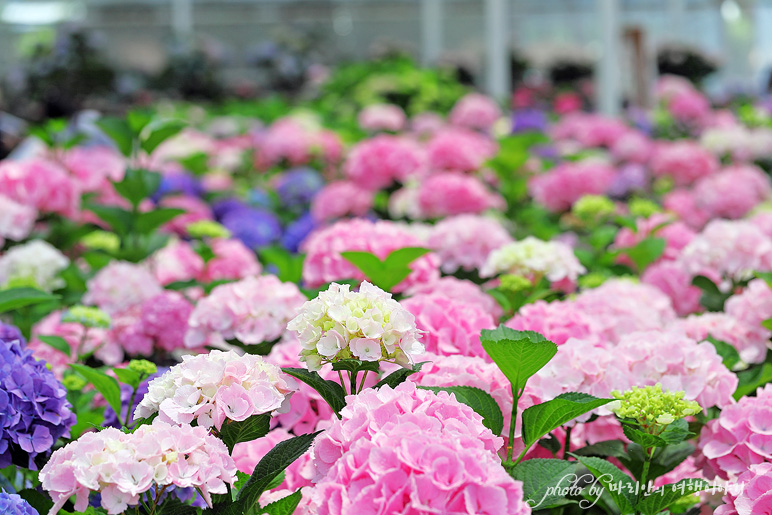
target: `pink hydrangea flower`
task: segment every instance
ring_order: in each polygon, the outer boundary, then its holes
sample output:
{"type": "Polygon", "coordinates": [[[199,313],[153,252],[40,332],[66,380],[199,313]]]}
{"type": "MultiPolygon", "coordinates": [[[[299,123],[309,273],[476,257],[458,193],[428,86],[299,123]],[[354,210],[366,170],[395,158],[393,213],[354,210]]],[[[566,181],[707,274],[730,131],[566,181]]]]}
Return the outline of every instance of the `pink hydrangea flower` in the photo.
{"type": "Polygon", "coordinates": [[[433,433],[435,439],[443,434],[443,444],[460,438],[474,440],[473,447],[483,449],[494,458],[504,441],[482,425],[482,418],[469,407],[456,401],[454,396],[445,392],[435,393],[417,388],[414,382],[406,381],[393,389],[387,385],[377,389],[367,389],[355,396],[347,396],[347,404],[340,412],[341,420],[333,420],[333,424],[317,438],[312,449],[313,463],[316,474],[313,481],[317,482],[327,475],[339,460],[346,461],[348,452],[360,441],[370,441],[379,434],[387,433],[392,428],[408,424],[419,430],[433,433]]]}
{"type": "Polygon", "coordinates": [[[76,219],[80,208],[81,191],[76,182],[60,165],[40,159],[31,159],[23,161],[16,161],[4,160],[0,165],[0,194],[5,196],[21,204],[32,207],[43,213],[55,213],[76,219]]]}
{"type": "Polygon", "coordinates": [[[236,467],[224,443],[212,435],[203,427],[173,426],[157,420],[151,425],[140,426],[134,433],[125,433],[113,428],[86,433],[77,440],[54,452],[40,473],[40,481],[55,503],[50,513],[57,513],[72,495],[76,495],[75,510],[80,511],[87,509],[90,491],[101,493],[101,505],[110,514],[118,514],[139,503],[140,495],[154,488],[173,485],[182,488],[197,487],[207,503],[212,506],[211,494],[224,494],[228,492],[227,484],[232,485],[236,479],[236,467]]]}
{"type": "Polygon", "coordinates": [[[396,182],[402,182],[421,173],[424,166],[424,156],[422,150],[416,143],[405,138],[384,134],[359,142],[352,148],[344,165],[344,171],[348,179],[360,187],[372,191],[385,188],[396,182]]]}
{"type": "Polygon", "coordinates": [[[607,117],[602,115],[579,112],[575,112],[562,117],[555,125],[551,132],[553,137],[558,140],[572,140],[587,148],[596,147],[613,147],[619,139],[630,131],[625,123],[615,118],[607,117]]]}
{"type": "Polygon", "coordinates": [[[276,121],[266,130],[257,135],[255,143],[257,147],[256,160],[256,166],[262,170],[285,163],[291,166],[295,166],[307,163],[314,157],[320,157],[327,165],[339,161],[342,151],[342,146],[338,137],[332,132],[320,129],[314,120],[307,120],[300,118],[285,117],[276,121]]]}
{"type": "Polygon", "coordinates": [[[204,270],[198,279],[206,283],[221,280],[228,280],[241,279],[260,274],[262,268],[254,252],[240,241],[236,239],[216,238],[208,242],[215,256],[207,261],[204,270]]]}
{"type": "Polygon", "coordinates": [[[460,269],[467,271],[481,268],[485,263],[490,253],[513,240],[505,228],[496,219],[475,215],[460,215],[444,219],[433,226],[427,243],[429,248],[434,249],[441,261],[441,268],[444,273],[452,273],[460,269]]]}
{"type": "Polygon", "coordinates": [[[669,211],[675,214],[681,220],[693,229],[699,230],[707,223],[710,218],[710,213],[698,205],[698,200],[691,189],[676,189],[666,194],[663,198],[663,206],[669,211]]]}
{"type": "Polygon", "coordinates": [[[125,311],[161,293],[162,288],[153,275],[145,268],[139,265],[121,261],[112,261],[87,282],[87,290],[83,298],[83,303],[89,305],[95,305],[111,315],[125,311]]]}
{"type": "Polygon", "coordinates": [[[475,177],[460,173],[448,173],[432,174],[420,184],[417,195],[418,212],[422,218],[436,218],[468,213],[478,214],[490,209],[504,209],[504,201],[499,195],[489,190],[485,184],[475,177]]]}
{"type": "Polygon", "coordinates": [[[749,221],[761,230],[768,237],[772,239],[772,211],[761,211],[749,218],[749,221]]]}
{"type": "Polygon", "coordinates": [[[586,314],[571,301],[556,301],[548,303],[541,300],[522,307],[505,325],[517,330],[531,330],[539,333],[558,345],[562,345],[571,338],[585,339],[590,337],[594,334],[595,326],[594,318],[586,314]]]}
{"type": "Polygon", "coordinates": [[[546,207],[551,211],[558,212],[568,210],[580,198],[586,195],[601,195],[605,193],[615,180],[616,173],[612,167],[602,163],[590,161],[564,163],[545,173],[532,177],[528,184],[529,194],[538,202],[546,207]]]}
{"type": "Polygon", "coordinates": [[[113,188],[111,181],[119,181],[123,178],[127,164],[126,159],[113,148],[105,146],[76,146],[65,153],[62,158],[64,166],[74,175],[81,190],[85,192],[97,192],[113,188]]]}
{"type": "Polygon", "coordinates": [[[287,323],[294,317],[307,299],[294,283],[282,283],[274,274],[256,277],[248,277],[239,281],[220,285],[214,288],[208,296],[198,302],[189,318],[187,332],[184,338],[185,346],[192,348],[207,346],[223,346],[228,340],[237,339],[243,344],[252,345],[276,340],[284,334],[287,323]]]}
{"type": "Polygon", "coordinates": [[[421,341],[425,347],[427,352],[440,355],[449,355],[460,354],[466,356],[480,356],[488,358],[480,343],[480,333],[482,329],[494,329],[496,325],[494,320],[489,313],[478,304],[473,304],[440,295],[417,295],[401,301],[402,305],[415,316],[417,329],[424,332],[421,341]]]}
{"type": "Polygon", "coordinates": [[[744,323],[744,327],[751,332],[747,335],[748,341],[764,342],[769,346],[768,342],[772,336],[772,332],[762,325],[763,321],[772,317],[772,291],[764,280],[754,278],[742,292],[729,298],[724,306],[726,314],[744,323]]]}
{"type": "Polygon", "coordinates": [[[728,489],[723,499],[725,504],[717,507],[713,513],[717,515],[760,515],[772,512],[772,463],[766,462],[752,465],[736,479],[742,489],[732,488],[728,489]]]}
{"type": "Polygon", "coordinates": [[[629,130],[616,140],[610,150],[613,157],[618,161],[628,163],[644,164],[648,162],[653,150],[653,142],[649,137],[639,131],[629,130]]]}
{"type": "Polygon", "coordinates": [[[656,147],[650,164],[652,174],[656,177],[668,177],[672,178],[676,186],[687,186],[718,171],[719,163],[715,156],[695,142],[686,140],[671,142],[660,142],[656,147]]]}
{"type": "Polygon", "coordinates": [[[738,402],[725,407],[717,418],[710,421],[703,427],[699,439],[698,446],[707,461],[707,472],[711,477],[715,475],[723,479],[736,479],[755,465],[772,461],[772,421],[770,417],[772,406],[772,384],[758,389],[755,397],[743,396],[738,402]]]}
{"type": "Polygon", "coordinates": [[[680,262],[674,261],[660,261],[648,267],[641,277],[641,282],[656,287],[669,297],[676,313],[681,317],[701,310],[700,299],[703,292],[697,287],[692,285],[692,276],[688,273],[680,262]]]}
{"type": "Polygon", "coordinates": [[[184,347],[184,337],[188,327],[188,319],[194,307],[182,294],[172,291],[166,291],[144,302],[141,307],[140,322],[143,332],[151,338],[155,347],[169,352],[184,347]]]}
{"type": "Polygon", "coordinates": [[[148,392],[136,408],[134,415],[135,419],[146,418],[158,412],[158,420],[169,423],[187,425],[195,420],[200,427],[214,427],[219,431],[226,420],[242,421],[254,415],[278,411],[286,411],[290,395],[297,389],[296,380],[281,371],[280,367],[265,362],[261,356],[247,354],[240,356],[232,351],[226,352],[214,350],[207,354],[183,356],[183,361],[149,383],[148,392]]]}
{"type": "Polygon", "coordinates": [[[172,240],[169,244],[155,252],[148,261],[148,265],[156,279],[162,285],[167,285],[173,282],[192,280],[198,278],[203,271],[205,266],[204,260],[192,247],[190,243],[180,240],[172,240]]]}
{"type": "Polygon", "coordinates": [[[13,241],[20,241],[27,237],[31,233],[38,215],[37,211],[34,207],[20,203],[4,195],[0,194],[0,245],[3,244],[5,239],[9,239],[13,241]]]}
{"type": "Polygon", "coordinates": [[[421,138],[430,137],[442,129],[445,125],[445,121],[441,115],[433,112],[424,112],[416,115],[410,120],[410,129],[415,135],[421,138]]]}
{"type": "Polygon", "coordinates": [[[439,130],[428,143],[427,148],[429,166],[435,170],[470,171],[478,170],[486,160],[494,156],[498,148],[496,143],[485,136],[470,130],[456,127],[439,130]]]}
{"type": "Polygon", "coordinates": [[[477,93],[469,93],[457,101],[449,115],[449,121],[454,125],[482,131],[489,131],[493,125],[502,115],[500,108],[494,100],[488,96],[477,93]]]}
{"type": "Polygon", "coordinates": [[[398,106],[391,104],[374,104],[363,108],[358,115],[358,122],[360,127],[365,130],[372,131],[379,131],[381,130],[395,132],[401,131],[405,126],[407,118],[404,111],[398,106]]]}
{"type": "Polygon", "coordinates": [[[497,321],[504,311],[495,299],[488,294],[479,286],[471,281],[459,279],[451,276],[447,276],[431,283],[417,285],[408,292],[409,295],[429,294],[435,294],[459,300],[468,303],[478,304],[497,321]]]}
{"type": "Polygon", "coordinates": [[[330,221],[348,216],[359,217],[366,215],[373,208],[374,194],[371,190],[365,189],[350,181],[335,181],[327,184],[315,195],[311,203],[311,214],[316,221],[330,221]]]}
{"type": "Polygon", "coordinates": [[[672,115],[674,119],[682,123],[700,127],[707,122],[711,114],[711,108],[710,103],[706,97],[694,88],[678,92],[672,95],[668,100],[666,104],[668,112],[672,115]]]}
{"type": "MultiPolygon", "coordinates": [[[[363,219],[354,219],[337,222],[331,226],[311,234],[303,243],[306,256],[303,267],[303,278],[308,287],[314,288],[330,282],[348,279],[365,280],[364,275],[352,264],[343,258],[340,253],[346,251],[368,251],[382,259],[395,250],[406,247],[421,247],[422,243],[419,238],[392,222],[386,221],[371,222],[363,219]]],[[[393,289],[394,292],[401,292],[417,284],[434,282],[439,276],[439,258],[433,254],[427,254],[412,262],[410,267],[414,271],[393,289]]]]}
{"type": "Polygon", "coordinates": [[[747,323],[723,312],[717,312],[690,316],[674,321],[668,328],[683,331],[686,335],[698,341],[704,341],[709,336],[727,343],[736,348],[742,360],[746,363],[760,363],[764,361],[769,343],[769,338],[760,338],[759,331],[747,325],[747,323]]]}
{"type": "Polygon", "coordinates": [[[163,225],[165,230],[181,235],[187,235],[187,226],[193,223],[205,220],[212,220],[213,218],[211,210],[208,204],[197,197],[183,195],[163,197],[159,205],[164,208],[175,208],[184,210],[185,212],[177,216],[169,222],[163,225]]]}
{"type": "MultiPolygon", "coordinates": [[[[275,428],[263,437],[250,441],[236,444],[233,450],[232,456],[238,470],[251,476],[255,467],[263,457],[279,443],[289,439],[294,436],[282,428],[275,428]]],[[[277,488],[296,490],[313,484],[310,480],[314,472],[311,462],[311,454],[309,450],[285,469],[284,480],[277,488]]],[[[265,502],[260,503],[265,506],[265,502]]]]}
{"type": "Polygon", "coordinates": [[[711,217],[735,219],[743,217],[754,207],[772,196],[772,185],[768,176],[760,169],[754,166],[747,165],[731,167],[713,175],[703,178],[695,185],[693,194],[698,206],[709,213],[711,217]]]}

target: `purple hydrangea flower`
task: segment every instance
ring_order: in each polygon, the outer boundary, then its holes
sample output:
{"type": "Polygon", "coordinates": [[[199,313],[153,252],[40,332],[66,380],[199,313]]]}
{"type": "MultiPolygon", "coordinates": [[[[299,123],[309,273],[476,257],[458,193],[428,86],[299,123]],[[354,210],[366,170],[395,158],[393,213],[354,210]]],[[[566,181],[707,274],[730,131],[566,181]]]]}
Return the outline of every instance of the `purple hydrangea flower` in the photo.
{"type": "Polygon", "coordinates": [[[513,121],[512,133],[529,132],[527,131],[546,132],[548,122],[546,114],[542,111],[537,109],[521,109],[512,113],[513,121]]]}
{"type": "Polygon", "coordinates": [[[249,191],[248,196],[248,201],[251,206],[255,207],[268,209],[272,209],[274,204],[274,200],[269,192],[264,189],[260,188],[254,188],[249,191]]]}
{"type": "MultiPolygon", "coordinates": [[[[119,420],[111,406],[106,407],[104,413],[104,426],[109,427],[122,428],[126,417],[131,391],[130,385],[120,383],[121,395],[121,416],[119,420]]],[[[168,369],[159,367],[157,372],[141,382],[136,390],[132,404],[133,411],[148,391],[148,385],[151,380],[165,373],[168,369]]],[[[128,424],[132,426],[134,422],[133,412],[128,424]]]]}
{"type": "Polygon", "coordinates": [[[171,194],[181,194],[198,197],[204,193],[204,189],[199,180],[195,177],[187,173],[181,172],[176,172],[163,175],[158,190],[152,196],[152,200],[156,201],[160,200],[163,196],[171,194]]]}
{"type": "Polygon", "coordinates": [[[212,206],[212,211],[215,217],[218,221],[222,221],[223,218],[233,211],[238,210],[248,209],[249,205],[238,199],[234,198],[228,198],[215,202],[212,206]]]}
{"type": "Polygon", "coordinates": [[[0,490],[0,513],[4,515],[39,515],[37,511],[25,500],[17,494],[10,494],[0,490]]]}
{"type": "Polygon", "coordinates": [[[277,217],[272,213],[264,210],[251,208],[230,210],[221,220],[221,224],[227,228],[232,234],[236,238],[240,240],[248,247],[253,249],[262,247],[277,241],[281,236],[281,226],[277,217]]]}
{"type": "Polygon", "coordinates": [[[58,439],[63,436],[69,436],[69,428],[76,423],[76,418],[66,397],[66,390],[46,366],[45,362],[36,360],[21,339],[1,339],[0,344],[0,468],[14,464],[33,469],[37,468],[34,461],[39,454],[47,453],[58,439]]]}
{"type": "Polygon", "coordinates": [[[276,185],[276,192],[283,206],[289,208],[307,208],[313,198],[324,186],[324,181],[320,174],[315,170],[305,167],[288,170],[279,176],[276,185]]]}
{"type": "Polygon", "coordinates": [[[300,246],[303,241],[316,227],[316,222],[310,213],[306,213],[287,226],[283,235],[282,236],[282,245],[289,251],[293,253],[298,252],[300,246]]]}

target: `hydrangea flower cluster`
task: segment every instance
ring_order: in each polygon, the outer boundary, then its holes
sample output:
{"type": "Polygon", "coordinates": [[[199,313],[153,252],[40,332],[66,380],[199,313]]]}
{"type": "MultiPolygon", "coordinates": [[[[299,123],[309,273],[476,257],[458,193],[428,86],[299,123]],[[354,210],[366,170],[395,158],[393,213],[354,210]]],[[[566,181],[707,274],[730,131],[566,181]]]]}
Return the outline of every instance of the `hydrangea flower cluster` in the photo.
{"type": "Polygon", "coordinates": [[[157,412],[159,421],[175,424],[189,424],[195,420],[199,426],[221,428],[226,420],[241,421],[255,415],[277,411],[287,411],[289,396],[298,388],[295,380],[285,374],[276,366],[265,362],[261,356],[247,354],[240,356],[233,351],[226,352],[214,350],[208,354],[183,356],[183,362],[174,366],[167,372],[149,383],[148,393],[136,408],[134,418],[147,418],[157,412]]]}
{"type": "Polygon", "coordinates": [[[737,477],[737,482],[743,487],[739,492],[729,489],[723,499],[724,503],[713,511],[714,515],[754,515],[772,512],[772,463],[767,462],[751,465],[748,470],[737,477]]]}
{"type": "Polygon", "coordinates": [[[586,161],[577,163],[564,163],[547,172],[532,178],[528,184],[529,192],[534,199],[551,211],[559,212],[569,210],[574,202],[587,195],[604,195],[611,186],[617,173],[611,166],[598,162],[586,161]]]}
{"type": "Polygon", "coordinates": [[[0,490],[0,513],[7,515],[39,515],[37,511],[25,500],[17,494],[10,494],[0,490]]]}
{"type": "Polygon", "coordinates": [[[0,286],[7,288],[27,286],[49,291],[57,290],[65,285],[64,280],[58,274],[69,265],[70,261],[57,249],[45,241],[39,240],[34,240],[27,243],[13,247],[0,257],[0,286]]]}
{"type": "Polygon", "coordinates": [[[769,338],[761,331],[766,331],[763,327],[755,328],[743,321],[725,312],[717,312],[693,315],[674,321],[668,329],[682,330],[689,337],[699,341],[705,340],[709,335],[733,346],[738,352],[742,361],[746,363],[760,363],[764,361],[768,350],[769,338]]]}
{"type": "Polygon", "coordinates": [[[699,413],[703,410],[697,402],[684,400],[684,392],[662,391],[662,384],[658,383],[652,386],[640,387],[633,387],[629,390],[622,392],[616,390],[611,392],[612,396],[616,400],[609,405],[609,409],[620,418],[635,420],[645,432],[656,435],[661,433],[669,424],[686,417],[699,413]]]}
{"type": "Polygon", "coordinates": [[[343,359],[358,359],[364,361],[391,361],[405,366],[414,363],[414,357],[423,352],[424,348],[417,338],[419,334],[413,315],[396,301],[389,294],[365,281],[357,292],[350,291],[348,285],[333,284],[314,299],[305,303],[297,316],[287,324],[287,329],[296,333],[303,349],[301,357],[310,370],[319,370],[323,363],[333,363],[343,359]]]}
{"type": "Polygon", "coordinates": [[[315,197],[311,206],[311,213],[315,221],[326,221],[351,216],[364,216],[372,209],[374,196],[372,191],[365,189],[350,181],[334,181],[326,185],[315,197]]]}
{"type": "Polygon", "coordinates": [[[358,115],[358,122],[361,128],[370,131],[379,131],[381,130],[395,132],[404,128],[407,119],[405,113],[399,106],[391,104],[373,104],[363,108],[358,115]]]}
{"type": "Polygon", "coordinates": [[[38,215],[36,208],[19,203],[4,195],[0,194],[0,242],[4,243],[6,238],[15,241],[21,241],[31,233],[38,215]]]}
{"type": "Polygon", "coordinates": [[[535,282],[544,277],[553,282],[565,280],[576,281],[579,275],[586,271],[575,256],[571,247],[564,243],[556,241],[545,242],[529,235],[522,240],[510,243],[491,252],[479,274],[484,277],[491,277],[503,273],[519,275],[530,278],[535,282]]]}
{"type": "Polygon", "coordinates": [[[140,305],[121,313],[115,317],[114,327],[108,334],[108,340],[115,343],[129,355],[150,355],[154,349],[160,349],[168,352],[184,347],[184,338],[188,325],[188,319],[193,309],[192,305],[180,292],[170,291],[165,291],[147,300],[140,305]]]}
{"type": "Polygon", "coordinates": [[[205,427],[177,426],[157,421],[150,425],[145,425],[128,434],[113,428],[85,434],[75,441],[56,451],[39,475],[42,486],[51,496],[55,503],[51,513],[56,513],[72,495],[76,495],[75,510],[82,511],[86,509],[91,491],[101,493],[101,505],[110,514],[117,514],[139,503],[140,496],[155,486],[162,488],[172,485],[183,488],[195,487],[200,491],[208,505],[212,505],[211,494],[224,494],[228,492],[226,485],[236,481],[236,467],[224,443],[210,434],[205,427]]]}
{"type": "Polygon", "coordinates": [[[654,177],[668,177],[672,179],[676,186],[688,186],[700,179],[715,173],[719,167],[719,162],[715,156],[695,142],[684,140],[675,142],[659,143],[655,149],[650,165],[654,177]]]}
{"type": "Polygon", "coordinates": [[[594,319],[579,308],[573,301],[556,301],[548,303],[542,300],[533,303],[524,305],[513,318],[506,322],[507,326],[517,330],[530,330],[538,332],[557,345],[562,345],[571,338],[584,339],[593,336],[596,326],[594,319]]]}
{"type": "Polygon", "coordinates": [[[491,252],[511,242],[512,238],[503,226],[496,219],[473,215],[459,215],[444,219],[433,226],[427,243],[428,247],[434,250],[441,260],[441,268],[444,273],[452,273],[460,269],[470,271],[481,268],[485,263],[491,252]]]}
{"type": "Polygon", "coordinates": [[[60,437],[69,435],[69,429],[76,423],[76,418],[66,397],[66,390],[47,368],[45,362],[36,360],[32,355],[32,351],[25,348],[23,340],[16,339],[12,340],[1,339],[0,344],[0,468],[6,467],[13,463],[29,468],[36,469],[35,460],[37,456],[48,452],[60,437]]]}
{"type": "Polygon", "coordinates": [[[282,283],[274,274],[255,277],[248,277],[239,281],[218,286],[213,289],[209,296],[199,301],[187,321],[187,332],[184,338],[185,345],[190,348],[196,348],[204,346],[223,346],[228,340],[235,339],[244,344],[250,345],[273,341],[281,337],[289,320],[295,316],[302,305],[306,302],[306,298],[294,283],[282,283]]]}
{"type": "Polygon", "coordinates": [[[366,190],[373,191],[388,187],[394,182],[404,182],[408,179],[421,173],[425,165],[425,159],[421,149],[415,142],[395,136],[387,135],[380,135],[371,139],[365,140],[353,147],[344,165],[345,175],[356,185],[366,190]]]}
{"type": "Polygon", "coordinates": [[[503,311],[495,299],[488,294],[478,285],[471,281],[460,279],[451,276],[447,276],[431,283],[417,285],[407,293],[411,295],[427,294],[428,295],[435,294],[465,302],[479,305],[497,320],[501,315],[503,311]]]}
{"type": "Polygon", "coordinates": [[[416,202],[419,217],[428,219],[469,213],[474,214],[479,214],[491,209],[503,209],[504,201],[498,194],[491,191],[481,180],[476,177],[459,172],[435,173],[421,182],[418,188],[416,198],[407,198],[408,202],[416,202]]]}
{"type": "Polygon", "coordinates": [[[502,115],[501,111],[495,101],[488,96],[477,93],[469,93],[457,101],[449,115],[449,121],[454,125],[487,132],[502,115]]]}
{"type": "Polygon", "coordinates": [[[7,197],[20,204],[34,208],[39,212],[48,213],[55,213],[73,218],[77,218],[80,206],[81,188],[74,178],[70,176],[66,170],[53,162],[38,158],[22,160],[3,160],[0,166],[0,195],[7,197]]]}
{"type": "Polygon", "coordinates": [[[466,172],[479,170],[486,160],[494,156],[497,150],[497,144],[486,136],[471,130],[458,127],[450,127],[439,130],[432,138],[427,145],[428,160],[430,168],[434,170],[445,170],[466,172]]]}
{"type": "Polygon", "coordinates": [[[101,270],[91,279],[87,283],[87,290],[83,298],[84,304],[95,305],[112,316],[125,311],[161,293],[162,289],[160,285],[149,271],[140,265],[119,261],[113,261],[101,270]]]}

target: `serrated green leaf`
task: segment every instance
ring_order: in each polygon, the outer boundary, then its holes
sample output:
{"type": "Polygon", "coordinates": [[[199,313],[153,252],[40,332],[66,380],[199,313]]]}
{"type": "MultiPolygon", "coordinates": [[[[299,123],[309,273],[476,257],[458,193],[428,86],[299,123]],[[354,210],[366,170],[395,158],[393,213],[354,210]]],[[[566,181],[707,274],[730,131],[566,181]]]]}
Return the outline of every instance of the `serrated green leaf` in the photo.
{"type": "Polygon", "coordinates": [[[29,306],[59,299],[59,296],[33,288],[25,287],[20,288],[11,288],[0,291],[0,313],[6,312],[29,306]]]}
{"type": "Polygon", "coordinates": [[[413,365],[411,369],[405,368],[401,368],[384,377],[373,386],[374,389],[378,389],[383,386],[387,385],[394,388],[406,380],[409,376],[419,372],[424,364],[429,362],[421,362],[413,365]]]}
{"type": "Polygon", "coordinates": [[[436,393],[442,391],[453,393],[458,401],[469,406],[483,418],[483,425],[492,431],[494,435],[498,436],[502,434],[504,420],[501,410],[496,402],[491,395],[479,388],[468,386],[451,386],[445,387],[423,386],[418,386],[418,388],[432,391],[436,393]]]}
{"type": "Polygon", "coordinates": [[[536,458],[521,462],[510,471],[510,475],[515,479],[523,482],[523,499],[534,509],[546,509],[566,497],[559,492],[570,485],[576,478],[577,463],[558,459],[540,459],[536,458]]]}
{"type": "Polygon", "coordinates": [[[523,390],[528,379],[550,361],[557,351],[557,346],[540,334],[533,331],[519,331],[500,325],[496,330],[482,330],[481,337],[481,343],[484,349],[511,383],[515,391],[519,392],[523,390]]]}
{"type": "Polygon", "coordinates": [[[120,152],[125,156],[130,156],[133,150],[133,134],[127,122],[121,119],[109,117],[103,117],[96,122],[96,125],[113,141],[120,152]]]}
{"type": "Polygon", "coordinates": [[[302,491],[299,489],[291,494],[265,506],[259,510],[262,515],[292,515],[302,499],[302,491]]]}
{"type": "Polygon", "coordinates": [[[150,211],[138,214],[135,223],[135,228],[138,233],[143,234],[147,234],[153,232],[164,224],[185,213],[185,210],[177,208],[158,208],[150,211]]]}
{"type": "Polygon", "coordinates": [[[69,366],[82,376],[95,387],[117,414],[121,414],[121,394],[119,384],[114,378],[107,375],[103,372],[81,364],[74,363],[69,366]]]}
{"type": "Polygon", "coordinates": [[[283,471],[278,475],[267,485],[266,490],[267,491],[274,489],[280,486],[284,481],[286,477],[286,473],[287,472],[283,471]]]}
{"type": "Polygon", "coordinates": [[[629,424],[623,423],[622,426],[623,432],[628,439],[644,448],[657,447],[665,447],[668,443],[658,436],[647,434],[629,424]]]}
{"type": "Polygon", "coordinates": [[[330,406],[337,415],[345,405],[345,391],[341,385],[333,381],[323,379],[317,372],[313,372],[300,368],[281,368],[284,372],[314,388],[330,406]]]}
{"type": "Polygon", "coordinates": [[[231,454],[236,444],[255,440],[264,436],[270,431],[270,427],[271,413],[254,415],[242,421],[230,421],[224,424],[219,432],[219,436],[226,445],[231,454]]]}
{"type": "Polygon", "coordinates": [[[641,272],[647,268],[652,263],[658,259],[664,252],[666,244],[665,239],[656,237],[647,237],[632,247],[622,250],[633,262],[636,266],[638,271],[641,272]]]}
{"type": "MultiPolygon", "coordinates": [[[[678,444],[669,445],[666,447],[656,449],[652,458],[647,476],[649,480],[653,480],[671,471],[693,453],[695,448],[687,442],[682,442],[678,444]]],[[[627,451],[625,455],[621,456],[616,456],[625,467],[640,481],[644,460],[644,453],[643,448],[639,445],[631,442],[627,447],[627,451]]]]}
{"type": "Polygon", "coordinates": [[[163,142],[179,133],[187,124],[181,120],[167,120],[163,121],[154,122],[145,127],[142,133],[143,137],[140,144],[141,148],[149,155],[163,142]]]}
{"type": "Polygon", "coordinates": [[[709,482],[701,479],[681,479],[677,483],[665,485],[651,492],[640,500],[635,509],[645,515],[656,515],[686,495],[689,495],[712,488],[709,482]]]}
{"type": "Polygon", "coordinates": [[[566,392],[549,401],[532,406],[524,411],[522,417],[522,435],[524,443],[527,449],[545,435],[575,418],[612,401],[613,399],[598,398],[588,394],[576,392],[566,392]]]}
{"type": "Polygon", "coordinates": [[[37,338],[44,343],[61,352],[68,356],[72,355],[71,354],[72,350],[68,342],[63,338],[59,336],[38,336],[37,338]]]}
{"type": "Polygon", "coordinates": [[[609,457],[620,457],[625,455],[625,444],[620,440],[606,440],[580,448],[574,451],[574,454],[582,456],[609,457]]]}
{"type": "Polygon", "coordinates": [[[632,513],[636,502],[636,496],[637,486],[630,477],[617,467],[608,461],[600,458],[574,455],[579,462],[586,467],[606,490],[623,514],[632,513]]]}
{"type": "Polygon", "coordinates": [[[658,436],[668,445],[672,445],[680,443],[697,435],[689,430],[689,425],[686,419],[679,419],[668,425],[664,431],[658,436]]]}
{"type": "Polygon", "coordinates": [[[706,340],[713,344],[717,352],[722,359],[724,366],[731,370],[739,363],[741,362],[741,358],[736,348],[730,344],[712,337],[710,334],[706,339],[706,340]]]}

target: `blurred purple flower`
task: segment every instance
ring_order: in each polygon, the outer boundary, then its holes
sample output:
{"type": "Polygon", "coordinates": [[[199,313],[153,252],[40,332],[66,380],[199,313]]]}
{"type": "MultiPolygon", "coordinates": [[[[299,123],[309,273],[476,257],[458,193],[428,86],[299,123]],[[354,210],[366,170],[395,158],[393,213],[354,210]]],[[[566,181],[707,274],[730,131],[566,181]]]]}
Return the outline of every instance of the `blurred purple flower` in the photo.
{"type": "Polygon", "coordinates": [[[300,246],[303,241],[316,227],[316,222],[310,213],[306,213],[287,226],[282,237],[282,245],[289,251],[293,253],[298,252],[300,246]]]}
{"type": "Polygon", "coordinates": [[[513,112],[512,117],[513,120],[512,133],[518,133],[531,131],[540,132],[545,132],[547,128],[547,116],[543,111],[536,109],[521,109],[513,112]]]}
{"type": "Polygon", "coordinates": [[[281,202],[283,207],[292,208],[307,208],[313,198],[324,186],[324,181],[320,174],[315,170],[305,167],[288,170],[280,175],[277,180],[276,187],[276,192],[281,202]]]}
{"type": "Polygon", "coordinates": [[[251,208],[244,208],[240,209],[233,209],[221,218],[221,224],[227,228],[232,234],[236,238],[240,240],[248,247],[254,249],[268,245],[280,239],[282,231],[280,223],[277,217],[271,212],[259,209],[251,208]]]}

